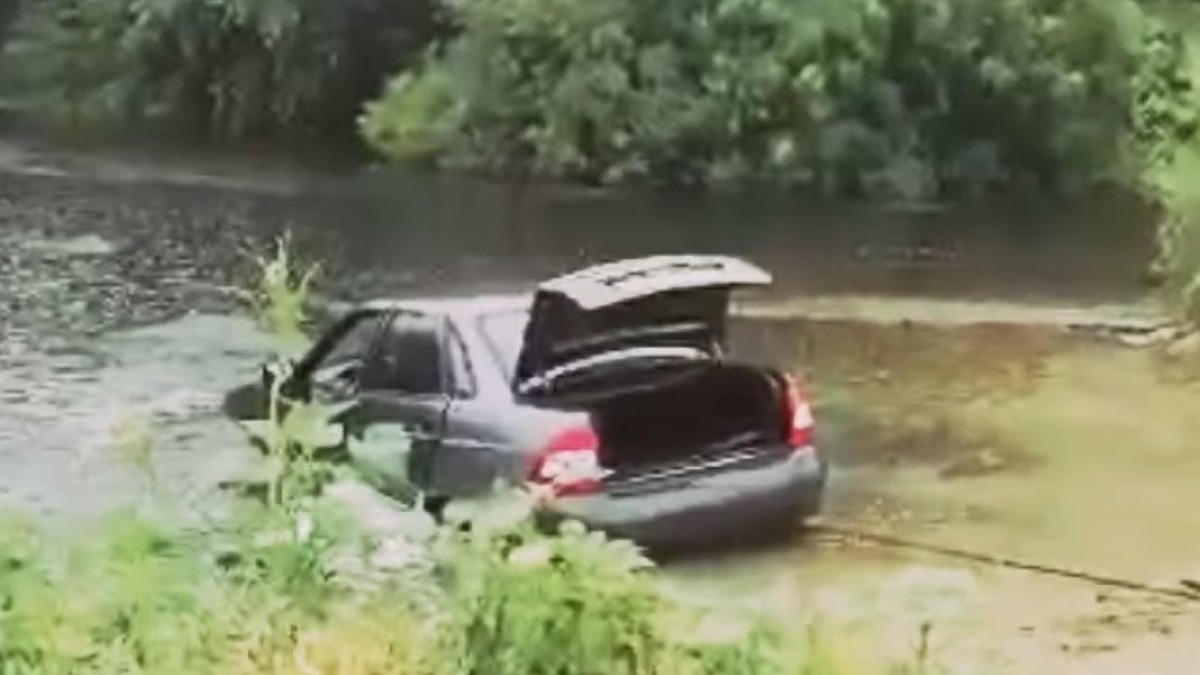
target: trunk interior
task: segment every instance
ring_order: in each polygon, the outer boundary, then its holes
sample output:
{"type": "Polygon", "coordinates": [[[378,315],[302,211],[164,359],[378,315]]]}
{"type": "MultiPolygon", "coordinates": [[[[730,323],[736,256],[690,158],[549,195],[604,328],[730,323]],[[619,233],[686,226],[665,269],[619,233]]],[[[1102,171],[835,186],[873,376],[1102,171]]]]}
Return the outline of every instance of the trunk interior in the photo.
{"type": "Polygon", "coordinates": [[[603,466],[618,471],[683,460],[690,456],[710,456],[728,450],[781,439],[784,433],[781,387],[767,372],[748,366],[720,364],[711,366],[696,374],[656,389],[624,395],[592,405],[592,422],[600,438],[600,459],[603,466]]]}

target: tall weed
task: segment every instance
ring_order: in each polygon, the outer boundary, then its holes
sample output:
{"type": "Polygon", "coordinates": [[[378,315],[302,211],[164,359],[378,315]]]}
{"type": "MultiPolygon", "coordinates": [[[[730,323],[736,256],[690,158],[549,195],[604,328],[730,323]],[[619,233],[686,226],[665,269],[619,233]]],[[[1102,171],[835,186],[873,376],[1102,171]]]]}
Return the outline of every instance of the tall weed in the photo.
{"type": "Polygon", "coordinates": [[[258,321],[276,343],[277,355],[287,357],[298,357],[310,345],[305,330],[308,318],[305,307],[309,301],[313,282],[320,268],[315,264],[302,268],[298,267],[290,236],[283,236],[276,241],[272,257],[260,256],[255,258],[259,271],[259,278],[251,296],[258,321]]]}

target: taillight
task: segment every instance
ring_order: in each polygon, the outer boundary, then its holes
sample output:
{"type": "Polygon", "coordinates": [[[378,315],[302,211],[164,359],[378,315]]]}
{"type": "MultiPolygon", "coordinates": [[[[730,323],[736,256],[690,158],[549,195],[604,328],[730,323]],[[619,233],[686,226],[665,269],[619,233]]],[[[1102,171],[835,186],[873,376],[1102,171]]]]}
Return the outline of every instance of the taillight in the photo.
{"type": "Polygon", "coordinates": [[[791,377],[786,377],[786,391],[784,407],[785,435],[790,446],[796,450],[806,450],[812,447],[815,422],[809,397],[806,389],[799,380],[791,377]]]}
{"type": "Polygon", "coordinates": [[[594,493],[598,491],[606,472],[600,465],[598,452],[599,440],[594,430],[587,426],[580,426],[566,429],[555,434],[545,448],[534,457],[529,473],[529,480],[538,485],[549,487],[555,495],[574,495],[594,493]]]}

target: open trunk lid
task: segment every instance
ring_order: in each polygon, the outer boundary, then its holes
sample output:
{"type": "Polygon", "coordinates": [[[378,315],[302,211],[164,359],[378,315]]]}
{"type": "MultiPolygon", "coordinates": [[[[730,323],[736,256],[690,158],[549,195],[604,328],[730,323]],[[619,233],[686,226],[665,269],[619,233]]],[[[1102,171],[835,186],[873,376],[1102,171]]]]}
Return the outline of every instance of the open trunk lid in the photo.
{"type": "Polygon", "coordinates": [[[523,398],[556,401],[603,398],[634,390],[656,387],[671,377],[684,374],[719,357],[723,345],[731,291],[736,288],[769,285],[770,274],[743,260],[725,256],[673,255],[631,259],[595,266],[542,283],[537,290],[515,370],[514,391],[523,398]]]}

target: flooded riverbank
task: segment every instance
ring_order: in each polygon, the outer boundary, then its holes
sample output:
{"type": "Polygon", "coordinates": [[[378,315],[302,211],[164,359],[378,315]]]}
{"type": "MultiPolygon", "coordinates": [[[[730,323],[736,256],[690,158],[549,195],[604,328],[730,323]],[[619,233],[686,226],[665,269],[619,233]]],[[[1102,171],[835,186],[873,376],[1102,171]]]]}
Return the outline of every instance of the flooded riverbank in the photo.
{"type": "MultiPolygon", "coordinates": [[[[0,175],[0,505],[71,517],[96,514],[130,500],[138,481],[111,452],[111,426],[130,413],[153,419],[162,487],[191,505],[203,505],[218,482],[244,471],[251,457],[215,405],[226,389],[251,377],[267,345],[236,297],[255,272],[250,255],[291,230],[302,256],[321,263],[320,290],[336,298],[523,288],[538,278],[596,259],[682,249],[744,254],[774,270],[781,283],[756,317],[740,321],[735,338],[744,354],[808,373],[820,398],[823,438],[837,465],[828,514],[843,522],[1142,578],[1179,576],[1200,557],[1200,550],[1180,537],[1197,507],[1186,477],[1197,468],[1187,441],[1199,432],[1187,413],[1197,392],[1156,360],[1155,353],[1069,334],[1064,327],[1098,314],[1107,319],[1153,322],[1140,276],[1149,250],[1134,207],[1118,200],[1077,206],[970,208],[922,213],[707,198],[617,200],[610,195],[509,189],[444,181],[391,183],[384,176],[283,192],[43,174],[0,175]],[[885,301],[849,302],[844,294],[905,296],[885,301]],[[948,312],[956,321],[905,322],[948,312]]],[[[672,573],[733,597],[767,590],[778,578],[803,592],[780,596],[796,612],[816,589],[873,589],[910,563],[943,563],[841,542],[797,539],[788,546],[685,562],[672,573]]],[[[1075,604],[1053,616],[1007,609],[976,615],[993,633],[1046,643],[1078,635],[1058,624],[1103,613],[1088,590],[1054,584],[1051,591],[1075,604]]],[[[1040,582],[980,570],[990,597],[1035,598],[1040,582]]],[[[1146,621],[1122,636],[1154,630],[1146,621]]]]}
{"type": "MultiPolygon", "coordinates": [[[[358,299],[380,295],[526,288],[535,280],[593,260],[665,251],[693,250],[741,253],[766,264],[779,279],[770,307],[787,310],[792,299],[845,291],[908,293],[935,290],[939,296],[968,300],[985,289],[1019,301],[1036,293],[1072,304],[1099,297],[1119,301],[1138,298],[1138,227],[1117,220],[1136,217],[1135,207],[1106,205],[1110,226],[1091,225],[1090,250],[1063,255],[1073,224],[1053,228],[1054,211],[1014,207],[1007,216],[976,207],[920,215],[885,209],[734,199],[631,196],[496,186],[462,181],[392,177],[269,179],[264,190],[247,180],[166,180],[179,170],[164,168],[158,181],[144,164],[116,171],[109,164],[45,160],[57,170],[29,170],[38,163],[26,157],[0,176],[0,397],[0,455],[8,493],[57,504],[52,473],[66,470],[67,458],[119,409],[144,407],[145,400],[206,401],[253,370],[262,340],[244,316],[234,289],[245,287],[254,273],[253,256],[286,230],[293,233],[301,256],[321,264],[320,289],[331,297],[358,299]],[[999,244],[1005,216],[1014,236],[999,244]],[[1019,259],[1012,256],[1022,245],[1038,255],[1019,259]]],[[[185,423],[207,430],[221,427],[205,404],[188,402],[185,423]]],[[[81,492],[68,481],[61,492],[81,492]]]]}

